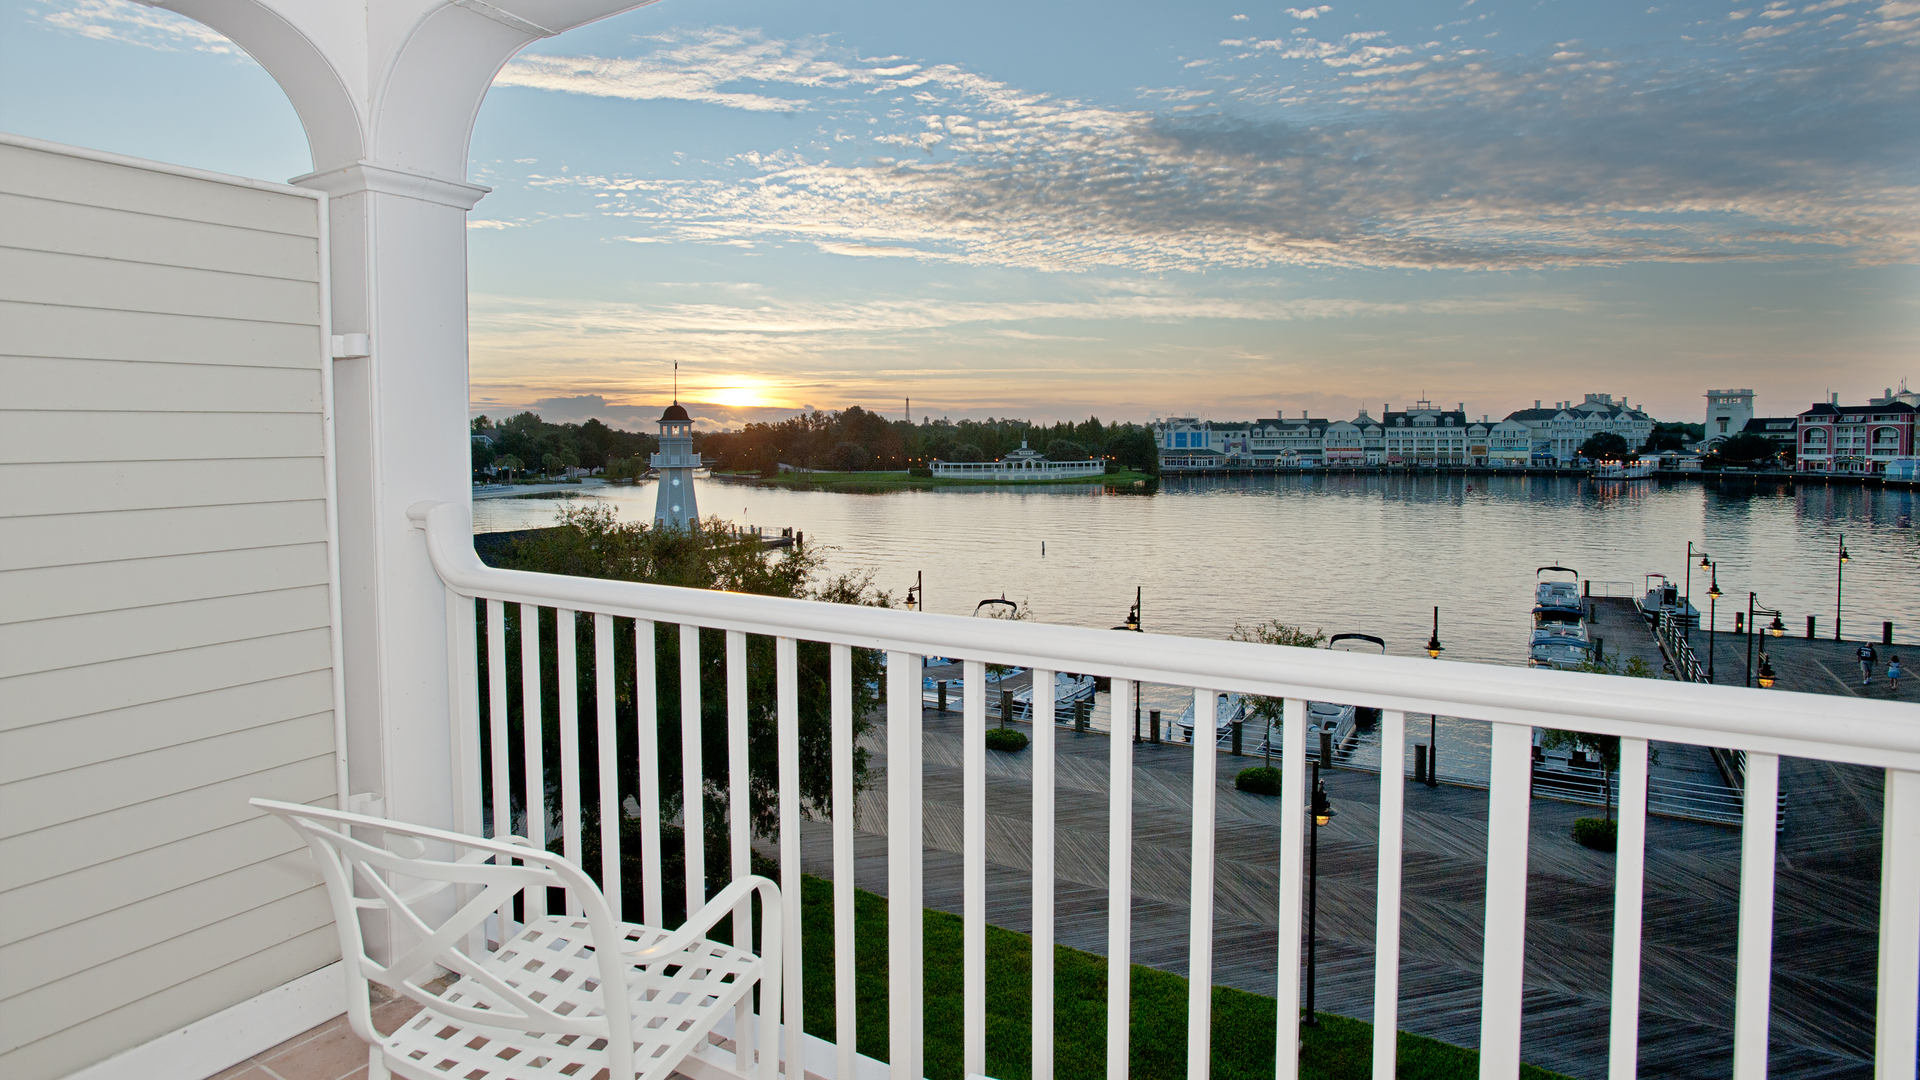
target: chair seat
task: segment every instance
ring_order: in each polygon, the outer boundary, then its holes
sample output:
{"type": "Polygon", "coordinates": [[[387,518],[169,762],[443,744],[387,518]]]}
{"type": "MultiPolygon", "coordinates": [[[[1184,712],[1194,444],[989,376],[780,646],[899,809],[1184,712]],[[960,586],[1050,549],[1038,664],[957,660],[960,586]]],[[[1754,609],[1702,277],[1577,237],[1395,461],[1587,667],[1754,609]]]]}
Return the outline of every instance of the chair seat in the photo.
{"type": "MultiPolygon", "coordinates": [[[[429,1005],[382,1043],[382,1055],[390,1071],[417,1080],[593,1080],[606,1077],[605,1039],[584,1036],[528,1033],[510,1026],[498,1028],[449,1019],[429,1005]]],[[[629,968],[626,1000],[636,1020],[634,1062],[640,1077],[663,1076],[704,1041],[704,1035],[759,979],[762,960],[752,952],[698,939],[684,951],[645,967],[629,968]]],[[[560,1015],[596,1016],[603,1008],[594,945],[585,918],[538,917],[480,963],[488,972],[560,1015]]],[[[439,996],[448,1004],[483,1009],[502,1008],[497,998],[473,979],[460,979],[439,996]]],[[[635,952],[666,938],[667,930],[623,922],[621,949],[635,952]]]]}

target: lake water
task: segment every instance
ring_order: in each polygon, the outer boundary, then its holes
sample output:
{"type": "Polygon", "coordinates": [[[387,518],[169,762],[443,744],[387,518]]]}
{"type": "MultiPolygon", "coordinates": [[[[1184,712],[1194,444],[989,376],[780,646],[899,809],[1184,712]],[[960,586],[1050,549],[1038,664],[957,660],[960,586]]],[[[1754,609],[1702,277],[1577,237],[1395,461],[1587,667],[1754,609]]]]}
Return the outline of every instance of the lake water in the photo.
{"type": "MultiPolygon", "coordinates": [[[[1644,573],[1663,572],[1682,582],[1687,542],[1713,553],[1723,594],[1717,624],[1727,631],[1751,589],[1762,606],[1781,608],[1792,633],[1803,634],[1807,614],[1818,615],[1821,635],[1832,634],[1837,546],[1843,533],[1850,555],[1844,586],[1846,628],[1878,638],[1881,620],[1893,620],[1909,641],[1920,616],[1920,541],[1912,492],[1842,486],[1640,481],[1630,483],[1527,477],[1291,475],[1169,480],[1154,494],[1116,494],[1085,486],[952,489],[870,495],[786,491],[711,480],[697,482],[701,511],[743,524],[803,530],[810,545],[827,545],[834,569],[869,569],[896,598],[923,572],[928,610],[969,615],[982,598],[1007,596],[1042,621],[1104,628],[1121,623],[1140,585],[1146,630],[1192,636],[1226,637],[1236,625],[1275,619],[1328,633],[1357,632],[1382,637],[1393,655],[1422,655],[1437,605],[1445,660],[1524,665],[1536,567],[1560,563],[1594,582],[1594,594],[1640,595],[1644,573]]],[[[546,498],[476,499],[475,530],[489,532],[551,525],[557,503],[546,498]]],[[[655,504],[652,484],[588,490],[624,519],[650,519],[655,504]]],[[[1465,729],[1441,741],[1454,767],[1479,765],[1485,736],[1465,729]]],[[[1181,708],[1181,695],[1156,688],[1148,707],[1181,708]]],[[[1705,612],[1707,576],[1695,565],[1692,595],[1705,612]]]]}

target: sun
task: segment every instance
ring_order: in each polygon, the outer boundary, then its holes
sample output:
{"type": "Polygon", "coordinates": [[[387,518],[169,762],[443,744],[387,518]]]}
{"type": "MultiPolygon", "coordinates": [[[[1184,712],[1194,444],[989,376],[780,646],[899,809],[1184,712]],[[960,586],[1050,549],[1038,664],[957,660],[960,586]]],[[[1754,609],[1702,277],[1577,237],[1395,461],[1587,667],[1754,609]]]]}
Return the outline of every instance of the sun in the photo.
{"type": "Polygon", "coordinates": [[[775,406],[780,403],[767,394],[763,386],[743,384],[714,389],[709,396],[714,404],[730,407],[754,407],[775,406]]]}

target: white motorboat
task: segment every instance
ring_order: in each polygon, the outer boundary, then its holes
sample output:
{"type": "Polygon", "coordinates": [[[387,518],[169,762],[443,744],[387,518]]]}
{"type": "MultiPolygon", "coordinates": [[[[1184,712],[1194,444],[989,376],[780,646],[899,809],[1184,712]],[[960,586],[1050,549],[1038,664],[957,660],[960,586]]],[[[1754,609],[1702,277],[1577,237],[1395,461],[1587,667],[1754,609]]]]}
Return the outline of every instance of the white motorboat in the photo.
{"type": "Polygon", "coordinates": [[[1528,664],[1533,667],[1578,668],[1590,660],[1592,647],[1588,633],[1578,572],[1571,568],[1554,565],[1538,567],[1532,634],[1529,643],[1528,664]],[[1549,572],[1569,575],[1566,580],[1543,578],[1549,572]]]}
{"type": "MultiPolygon", "coordinates": [[[[1216,739],[1230,739],[1233,723],[1245,721],[1249,708],[1241,694],[1223,692],[1216,695],[1215,703],[1215,729],[1216,739]]],[[[1195,725],[1194,704],[1190,699],[1177,723],[1187,742],[1193,742],[1195,725]]]]}
{"type": "Polygon", "coordinates": [[[1650,622],[1657,623],[1663,614],[1669,614],[1676,619],[1684,619],[1686,625],[1698,626],[1700,613],[1693,607],[1688,599],[1679,595],[1679,589],[1663,574],[1655,572],[1644,575],[1643,580],[1645,591],[1643,598],[1638,602],[1640,613],[1650,622]]]}

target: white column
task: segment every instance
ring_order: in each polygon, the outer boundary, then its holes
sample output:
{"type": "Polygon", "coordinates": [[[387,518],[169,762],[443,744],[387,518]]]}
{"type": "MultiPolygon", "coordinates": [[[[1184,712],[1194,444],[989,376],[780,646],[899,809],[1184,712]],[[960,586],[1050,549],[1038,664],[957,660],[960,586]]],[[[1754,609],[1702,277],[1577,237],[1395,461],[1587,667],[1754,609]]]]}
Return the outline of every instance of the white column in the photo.
{"type": "Polygon", "coordinates": [[[328,191],[333,251],[334,330],[338,334],[368,333],[371,356],[334,361],[341,548],[342,600],[350,774],[354,790],[383,792],[391,817],[424,824],[449,825],[451,783],[445,669],[443,589],[406,514],[416,502],[466,502],[470,497],[467,422],[465,212],[486,190],[478,187],[356,166],[304,178],[299,182],[328,191]]]}

